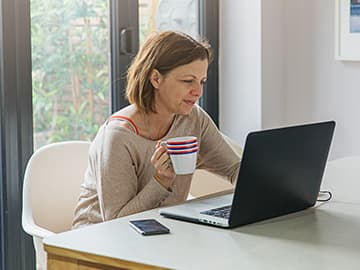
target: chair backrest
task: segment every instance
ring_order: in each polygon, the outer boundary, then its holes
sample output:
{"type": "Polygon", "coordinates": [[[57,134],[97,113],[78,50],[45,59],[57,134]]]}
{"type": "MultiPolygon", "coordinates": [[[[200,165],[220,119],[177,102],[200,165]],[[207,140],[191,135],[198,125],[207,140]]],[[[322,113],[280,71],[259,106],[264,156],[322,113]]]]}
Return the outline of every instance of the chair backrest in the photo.
{"type": "MultiPolygon", "coordinates": [[[[205,170],[201,169],[197,169],[194,174],[192,180],[189,194],[188,199],[195,197],[199,197],[218,192],[234,188],[234,186],[227,180],[220,176],[205,170]]],[[[225,139],[230,145],[235,152],[240,156],[242,156],[242,149],[238,143],[226,136],[226,135],[222,134],[225,139]]]]}
{"type": "Polygon", "coordinates": [[[23,204],[23,212],[28,212],[29,219],[33,218],[34,223],[38,226],[54,233],[65,231],[70,229],[75,207],[80,193],[80,186],[83,181],[88,159],[89,142],[81,141],[67,141],[47,145],[41,148],[34,153],[28,162],[24,177],[23,204]]]}

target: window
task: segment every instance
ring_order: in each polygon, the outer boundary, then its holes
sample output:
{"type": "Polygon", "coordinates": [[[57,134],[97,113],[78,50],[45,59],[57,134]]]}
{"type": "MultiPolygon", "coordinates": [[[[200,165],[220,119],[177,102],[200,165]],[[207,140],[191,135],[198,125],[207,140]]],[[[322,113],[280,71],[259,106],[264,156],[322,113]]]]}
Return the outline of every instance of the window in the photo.
{"type": "Polygon", "coordinates": [[[91,140],[101,124],[107,116],[109,111],[109,6],[107,1],[99,0],[75,1],[63,1],[31,0],[31,28],[32,62],[33,113],[34,147],[36,149],[48,143],[67,140],[91,140]]]}

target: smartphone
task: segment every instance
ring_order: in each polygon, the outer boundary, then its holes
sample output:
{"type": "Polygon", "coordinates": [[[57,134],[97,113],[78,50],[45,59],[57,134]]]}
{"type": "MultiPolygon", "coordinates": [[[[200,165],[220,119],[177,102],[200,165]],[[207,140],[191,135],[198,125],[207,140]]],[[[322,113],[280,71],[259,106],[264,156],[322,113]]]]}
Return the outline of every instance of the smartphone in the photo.
{"type": "Polygon", "coordinates": [[[135,220],[129,221],[130,226],[132,227],[138,232],[143,235],[151,235],[162,234],[166,234],[170,232],[169,228],[166,227],[156,220],[154,219],[143,219],[141,220],[135,220]]]}

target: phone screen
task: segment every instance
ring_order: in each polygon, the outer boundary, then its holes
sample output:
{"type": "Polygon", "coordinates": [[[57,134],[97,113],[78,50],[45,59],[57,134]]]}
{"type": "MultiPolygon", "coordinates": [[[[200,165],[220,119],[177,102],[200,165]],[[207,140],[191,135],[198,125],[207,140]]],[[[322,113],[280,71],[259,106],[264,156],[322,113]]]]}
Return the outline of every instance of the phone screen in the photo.
{"type": "Polygon", "coordinates": [[[169,229],[154,219],[144,219],[142,220],[137,220],[129,221],[130,225],[138,232],[144,235],[164,234],[168,233],[171,231],[169,229]]]}

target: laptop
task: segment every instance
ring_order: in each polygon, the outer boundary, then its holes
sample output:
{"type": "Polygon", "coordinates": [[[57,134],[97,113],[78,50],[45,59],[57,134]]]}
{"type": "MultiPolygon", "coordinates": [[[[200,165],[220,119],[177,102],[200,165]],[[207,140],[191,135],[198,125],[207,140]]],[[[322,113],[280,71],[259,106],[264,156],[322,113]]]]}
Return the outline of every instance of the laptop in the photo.
{"type": "Polygon", "coordinates": [[[246,140],[236,186],[233,193],[205,199],[199,199],[172,206],[159,209],[161,215],[170,218],[216,226],[229,228],[252,223],[279,216],[303,210],[312,206],[316,203],[335,127],[335,121],[308,124],[258,131],[249,133],[246,140]]]}

